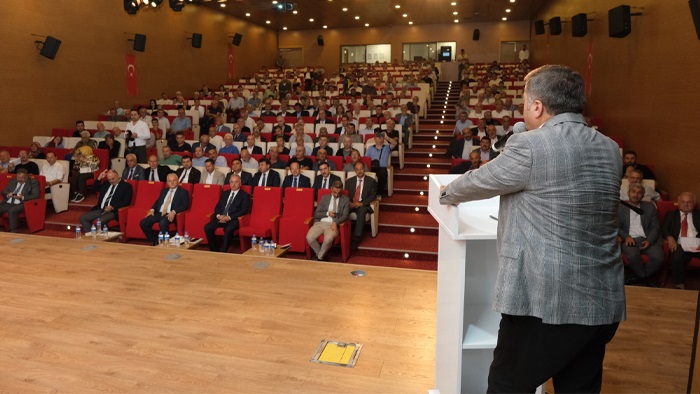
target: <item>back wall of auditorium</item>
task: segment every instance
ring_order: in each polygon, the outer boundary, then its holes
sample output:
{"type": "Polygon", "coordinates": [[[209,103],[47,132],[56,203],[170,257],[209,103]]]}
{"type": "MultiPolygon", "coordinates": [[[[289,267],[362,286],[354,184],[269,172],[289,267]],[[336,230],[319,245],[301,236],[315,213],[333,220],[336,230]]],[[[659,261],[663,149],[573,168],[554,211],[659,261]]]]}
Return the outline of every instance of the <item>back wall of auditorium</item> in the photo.
{"type": "Polygon", "coordinates": [[[593,12],[586,37],[572,38],[567,23],[561,36],[535,35],[530,21],[360,28],[277,32],[203,7],[188,6],[180,13],[172,12],[165,4],[156,10],[143,11],[134,16],[125,14],[122,1],[73,0],[69,2],[26,1],[0,3],[4,22],[0,27],[3,40],[0,65],[0,112],[5,120],[0,127],[0,145],[29,144],[33,135],[49,135],[52,127],[71,127],[76,119],[95,119],[98,113],[106,111],[117,100],[126,107],[181,90],[186,97],[204,84],[212,88],[229,81],[227,60],[231,34],[238,32],[244,36],[241,46],[234,48],[235,79],[252,74],[263,65],[274,66],[278,48],[301,48],[305,65],[323,65],[327,72],[336,71],[340,58],[340,45],[391,44],[393,58],[400,59],[403,43],[456,41],[457,50],[465,48],[472,61],[486,62],[498,59],[500,41],[531,41],[531,62],[536,66],[548,63],[562,63],[575,68],[590,81],[591,92],[587,112],[601,121],[601,128],[606,134],[624,136],[626,148],[637,150],[640,162],[653,165],[660,185],[673,199],[682,191],[700,192],[693,157],[700,145],[695,137],[697,126],[695,111],[700,73],[695,72],[700,57],[699,44],[687,4],[683,1],[639,0],[634,6],[644,7],[643,16],[633,17],[632,34],[622,39],[607,37],[607,10],[621,4],[613,0],[596,0],[584,3],[561,0],[549,0],[532,20],[561,16],[565,20],[580,12],[593,12]],[[40,57],[33,41],[44,39],[31,34],[55,36],[63,41],[55,61],[40,57]],[[135,54],[139,92],[138,97],[126,97],[126,54],[135,54]],[[145,52],[134,52],[128,40],[135,32],[148,36],[145,52]],[[203,35],[202,49],[193,49],[187,39],[194,31],[203,35]],[[471,41],[474,28],[481,30],[480,41],[471,41]],[[323,33],[324,47],[317,46],[316,37],[323,33]]]}

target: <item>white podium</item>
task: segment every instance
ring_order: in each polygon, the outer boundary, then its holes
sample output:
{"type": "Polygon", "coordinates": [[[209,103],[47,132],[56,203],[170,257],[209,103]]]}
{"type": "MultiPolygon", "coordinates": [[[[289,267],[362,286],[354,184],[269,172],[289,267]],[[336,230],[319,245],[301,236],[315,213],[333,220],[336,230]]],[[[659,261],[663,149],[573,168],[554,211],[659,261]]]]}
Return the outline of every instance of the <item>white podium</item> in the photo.
{"type": "Polygon", "coordinates": [[[497,221],[499,205],[499,197],[452,206],[444,206],[439,203],[440,185],[446,185],[460,175],[431,175],[429,182],[429,211],[439,223],[439,240],[435,391],[441,393],[486,393],[489,367],[492,361],[501,316],[491,308],[498,268],[496,248],[497,221]]]}

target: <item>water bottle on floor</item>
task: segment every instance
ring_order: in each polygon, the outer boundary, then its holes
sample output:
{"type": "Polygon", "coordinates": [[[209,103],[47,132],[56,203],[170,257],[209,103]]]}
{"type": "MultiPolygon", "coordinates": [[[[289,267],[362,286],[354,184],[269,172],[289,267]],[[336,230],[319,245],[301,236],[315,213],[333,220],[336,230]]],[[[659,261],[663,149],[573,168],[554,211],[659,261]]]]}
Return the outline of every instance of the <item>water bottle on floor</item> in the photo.
{"type": "Polygon", "coordinates": [[[102,219],[98,218],[96,224],[96,229],[98,233],[101,233],[102,229],[102,225],[101,220],[102,219]]]}
{"type": "Polygon", "coordinates": [[[256,249],[258,248],[258,242],[255,234],[254,233],[251,239],[251,248],[255,250],[256,249]]]}
{"type": "Polygon", "coordinates": [[[76,225],[75,228],[75,235],[76,239],[81,239],[82,236],[81,229],[80,225],[76,225]]]}
{"type": "Polygon", "coordinates": [[[189,235],[187,231],[185,231],[184,236],[184,243],[187,247],[190,243],[190,239],[189,235]]]}
{"type": "Polygon", "coordinates": [[[90,233],[91,231],[91,235],[94,239],[96,236],[96,226],[93,224],[91,227],[90,233]]]}
{"type": "Polygon", "coordinates": [[[166,246],[170,246],[170,236],[169,232],[165,232],[164,235],[164,243],[166,246]]]}
{"type": "Polygon", "coordinates": [[[160,233],[159,231],[158,238],[158,244],[161,245],[163,244],[164,240],[164,236],[162,230],[160,233]]]}

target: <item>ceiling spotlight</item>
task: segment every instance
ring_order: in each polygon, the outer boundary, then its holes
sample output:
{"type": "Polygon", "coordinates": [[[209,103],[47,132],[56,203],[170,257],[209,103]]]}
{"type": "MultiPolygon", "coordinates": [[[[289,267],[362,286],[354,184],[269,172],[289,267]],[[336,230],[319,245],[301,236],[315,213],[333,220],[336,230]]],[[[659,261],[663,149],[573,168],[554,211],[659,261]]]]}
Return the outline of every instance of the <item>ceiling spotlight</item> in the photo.
{"type": "Polygon", "coordinates": [[[502,17],[503,22],[504,21],[507,21],[507,17],[502,17]]]}
{"type": "Polygon", "coordinates": [[[326,29],[329,27],[327,25],[323,25],[323,28],[326,29]]]}
{"type": "Polygon", "coordinates": [[[315,19],[311,18],[310,17],[309,22],[314,22],[314,20],[315,19]]]}
{"type": "Polygon", "coordinates": [[[221,3],[220,6],[220,7],[225,8],[226,6],[226,4],[225,3],[221,3]]]}
{"type": "Polygon", "coordinates": [[[246,13],[245,15],[246,17],[250,17],[252,15],[250,13],[246,13]]]}
{"type": "Polygon", "coordinates": [[[401,6],[397,4],[396,6],[395,4],[395,8],[397,9],[400,9],[401,7],[401,6]]]}
{"type": "Polygon", "coordinates": [[[342,7],[342,11],[346,12],[347,10],[348,12],[348,8],[344,7],[343,9],[342,7]]]}
{"type": "Polygon", "coordinates": [[[360,16],[355,16],[355,19],[358,20],[360,19],[360,16]]]}
{"type": "Polygon", "coordinates": [[[459,12],[455,11],[454,10],[453,15],[458,15],[458,13],[459,12]]]}
{"type": "Polygon", "coordinates": [[[283,30],[287,30],[287,29],[286,25],[284,28],[283,26],[283,30]]]}
{"type": "Polygon", "coordinates": [[[456,19],[455,18],[454,23],[458,23],[459,21],[460,20],[456,19]]]}
{"type": "Polygon", "coordinates": [[[296,15],[297,13],[298,15],[298,11],[297,10],[293,10],[292,13],[296,15]]]}
{"type": "Polygon", "coordinates": [[[458,4],[455,2],[451,2],[452,7],[453,6],[456,6],[458,4]]]}
{"type": "Polygon", "coordinates": [[[413,21],[409,21],[408,24],[411,25],[413,24],[413,21]]]}
{"type": "Polygon", "coordinates": [[[273,0],[272,3],[274,5],[278,4],[278,1],[277,0],[273,0]]]}
{"type": "Polygon", "coordinates": [[[271,24],[271,21],[270,20],[266,20],[265,24],[266,23],[267,24],[271,24]]]}
{"type": "Polygon", "coordinates": [[[511,9],[506,9],[505,11],[506,13],[510,13],[511,11],[511,9]]]}
{"type": "Polygon", "coordinates": [[[515,0],[510,0],[510,3],[515,3],[515,0]]]}
{"type": "Polygon", "coordinates": [[[409,15],[406,14],[401,15],[405,18],[409,15]]]}
{"type": "Polygon", "coordinates": [[[369,23],[365,23],[365,27],[369,27],[369,23]]]}

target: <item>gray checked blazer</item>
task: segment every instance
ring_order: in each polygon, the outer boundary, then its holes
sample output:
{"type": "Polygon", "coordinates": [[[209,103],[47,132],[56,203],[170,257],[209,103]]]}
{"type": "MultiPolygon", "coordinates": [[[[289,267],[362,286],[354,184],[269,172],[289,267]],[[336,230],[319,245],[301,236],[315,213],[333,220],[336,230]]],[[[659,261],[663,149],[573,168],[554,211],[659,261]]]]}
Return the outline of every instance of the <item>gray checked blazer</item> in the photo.
{"type": "Polygon", "coordinates": [[[609,138],[588,127],[580,114],[564,113],[552,117],[538,129],[513,135],[509,140],[503,153],[479,169],[468,172],[447,186],[440,199],[442,205],[501,196],[497,237],[499,264],[494,309],[504,314],[539,317],[546,324],[602,325],[622,321],[625,317],[624,274],[617,243],[619,194],[622,166],[618,146],[609,138]]]}

